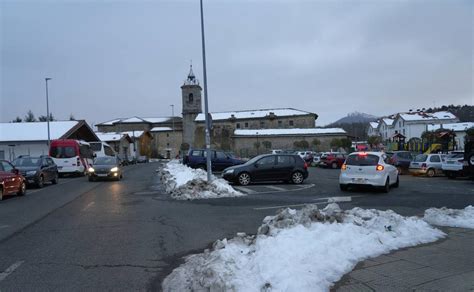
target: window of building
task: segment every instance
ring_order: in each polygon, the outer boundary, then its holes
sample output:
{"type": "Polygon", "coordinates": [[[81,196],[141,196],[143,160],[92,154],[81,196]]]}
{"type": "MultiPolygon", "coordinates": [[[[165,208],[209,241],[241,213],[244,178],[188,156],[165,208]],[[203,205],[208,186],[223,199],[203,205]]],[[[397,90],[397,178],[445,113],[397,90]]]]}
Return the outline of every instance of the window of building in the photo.
{"type": "Polygon", "coordinates": [[[248,128],[249,124],[248,126],[248,122],[245,122],[244,127],[247,128],[248,128]]]}
{"type": "Polygon", "coordinates": [[[169,147],[169,145],[171,144],[167,143],[167,147],[169,147]]]}
{"type": "Polygon", "coordinates": [[[4,150],[0,150],[0,159],[3,160],[5,159],[5,151],[4,150]]]}
{"type": "Polygon", "coordinates": [[[399,121],[399,126],[401,129],[401,121],[399,121]]]}
{"type": "Polygon", "coordinates": [[[278,127],[282,127],[282,121],[278,121],[278,127]]]}
{"type": "Polygon", "coordinates": [[[260,127],[263,128],[265,127],[265,122],[264,121],[260,121],[260,127]]]}
{"type": "Polygon", "coordinates": [[[190,93],[188,96],[188,102],[193,102],[193,93],[190,93]]]}
{"type": "Polygon", "coordinates": [[[167,133],[167,137],[169,137],[169,133],[167,133]]]}
{"type": "Polygon", "coordinates": [[[289,121],[289,126],[294,126],[294,121],[292,120],[289,121]]]}
{"type": "Polygon", "coordinates": [[[403,135],[406,135],[405,129],[403,129],[403,135]]]}
{"type": "Polygon", "coordinates": [[[236,126],[237,129],[240,129],[240,123],[237,123],[236,126]]]}

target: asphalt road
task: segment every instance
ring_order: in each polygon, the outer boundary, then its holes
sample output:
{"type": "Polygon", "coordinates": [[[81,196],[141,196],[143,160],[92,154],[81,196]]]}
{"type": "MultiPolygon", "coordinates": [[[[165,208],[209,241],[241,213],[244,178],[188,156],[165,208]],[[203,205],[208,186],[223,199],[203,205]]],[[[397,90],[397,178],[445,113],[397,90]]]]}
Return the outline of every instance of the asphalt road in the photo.
{"type": "Polygon", "coordinates": [[[171,270],[182,262],[182,257],[189,254],[201,252],[217,239],[233,237],[236,232],[255,233],[263,218],[286,206],[299,207],[307,203],[316,203],[323,207],[331,196],[340,201],[343,208],[361,207],[394,210],[405,215],[420,215],[426,208],[447,206],[453,208],[462,208],[470,204],[474,205],[474,183],[468,180],[449,180],[443,177],[429,178],[402,176],[400,180],[400,188],[391,190],[388,195],[369,190],[341,192],[338,186],[338,170],[311,168],[309,179],[301,186],[281,184],[259,184],[236,189],[249,194],[245,197],[190,201],[175,201],[162,192],[155,170],[160,164],[151,163],[127,167],[122,182],[89,182],[84,178],[71,178],[61,180],[60,184],[30,191],[25,197],[14,197],[0,202],[0,291],[64,290],[159,290],[162,280],[171,270]]]}

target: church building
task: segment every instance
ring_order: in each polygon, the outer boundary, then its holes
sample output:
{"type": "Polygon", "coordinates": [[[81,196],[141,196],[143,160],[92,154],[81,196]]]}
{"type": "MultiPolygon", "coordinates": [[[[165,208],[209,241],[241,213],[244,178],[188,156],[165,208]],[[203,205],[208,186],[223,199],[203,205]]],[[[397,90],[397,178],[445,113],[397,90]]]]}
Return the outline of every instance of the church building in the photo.
{"type": "MultiPolygon", "coordinates": [[[[347,138],[347,134],[343,129],[335,128],[331,129],[323,128],[316,128],[317,114],[292,108],[276,108],[272,109],[258,109],[241,111],[215,112],[209,113],[212,120],[211,137],[211,147],[232,152],[241,157],[249,157],[268,152],[273,149],[292,149],[303,150],[316,149],[320,151],[326,151],[330,149],[330,143],[332,139],[347,138]]],[[[146,118],[135,117],[122,119],[117,119],[96,125],[100,133],[106,132],[141,131],[152,136],[150,152],[138,154],[153,157],[174,157],[180,152],[186,152],[191,148],[205,148],[205,118],[202,107],[202,88],[191,67],[188,76],[181,87],[182,105],[182,117],[146,118]]]]}

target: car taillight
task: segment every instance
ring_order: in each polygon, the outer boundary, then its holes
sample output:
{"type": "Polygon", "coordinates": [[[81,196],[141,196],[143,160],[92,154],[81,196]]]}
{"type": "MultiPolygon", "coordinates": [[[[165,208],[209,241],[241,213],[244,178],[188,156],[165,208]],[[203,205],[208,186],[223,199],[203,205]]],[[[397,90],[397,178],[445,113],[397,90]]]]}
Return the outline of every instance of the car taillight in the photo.
{"type": "Polygon", "coordinates": [[[77,158],[77,166],[80,166],[81,165],[80,158],[77,158]]]}
{"type": "Polygon", "coordinates": [[[341,167],[342,172],[343,171],[347,169],[347,165],[345,164],[344,163],[341,167]]]}
{"type": "Polygon", "coordinates": [[[424,168],[426,168],[427,164],[426,166],[426,163],[422,163],[421,167],[424,168]]]}
{"type": "Polygon", "coordinates": [[[304,169],[307,169],[308,167],[308,165],[305,161],[304,165],[304,169]]]}
{"type": "Polygon", "coordinates": [[[464,161],[464,159],[459,159],[458,162],[463,163],[464,161]]]}
{"type": "Polygon", "coordinates": [[[379,164],[376,166],[376,170],[379,171],[383,171],[384,170],[384,166],[379,164]]]}

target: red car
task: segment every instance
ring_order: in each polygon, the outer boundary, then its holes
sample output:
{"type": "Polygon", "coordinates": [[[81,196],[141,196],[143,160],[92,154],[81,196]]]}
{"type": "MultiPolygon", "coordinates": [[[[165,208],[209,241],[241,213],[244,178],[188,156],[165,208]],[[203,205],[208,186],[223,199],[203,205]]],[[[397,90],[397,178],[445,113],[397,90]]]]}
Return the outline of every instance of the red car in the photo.
{"type": "Polygon", "coordinates": [[[20,174],[19,170],[15,168],[12,164],[4,160],[0,160],[0,200],[2,200],[4,196],[9,195],[15,194],[21,196],[26,194],[26,182],[24,177],[20,174]]]}
{"type": "Polygon", "coordinates": [[[346,157],[346,155],[342,153],[333,152],[329,152],[327,153],[323,153],[321,156],[320,161],[320,165],[326,167],[330,167],[334,169],[341,168],[341,167],[345,161],[346,157]]]}

